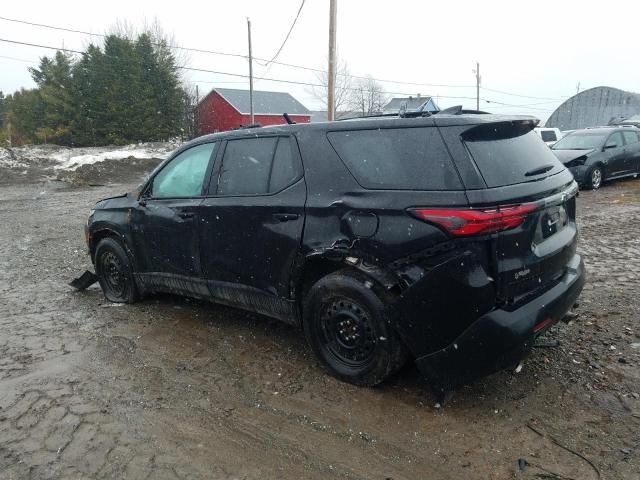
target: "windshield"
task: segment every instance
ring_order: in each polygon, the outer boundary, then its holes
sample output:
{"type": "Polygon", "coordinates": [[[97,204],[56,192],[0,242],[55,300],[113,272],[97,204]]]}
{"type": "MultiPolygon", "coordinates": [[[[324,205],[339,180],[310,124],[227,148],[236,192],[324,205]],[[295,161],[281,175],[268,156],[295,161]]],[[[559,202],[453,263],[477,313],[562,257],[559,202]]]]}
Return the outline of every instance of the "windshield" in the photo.
{"type": "Polygon", "coordinates": [[[577,150],[598,148],[604,141],[606,134],[600,133],[588,133],[573,133],[563,138],[552,147],[553,150],[577,150]]]}

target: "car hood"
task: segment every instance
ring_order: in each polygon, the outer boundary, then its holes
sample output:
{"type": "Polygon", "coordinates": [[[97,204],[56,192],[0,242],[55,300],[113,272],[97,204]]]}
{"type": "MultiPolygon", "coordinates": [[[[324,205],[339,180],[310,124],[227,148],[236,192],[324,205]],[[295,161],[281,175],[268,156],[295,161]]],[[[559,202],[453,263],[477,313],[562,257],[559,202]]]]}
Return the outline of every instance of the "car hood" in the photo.
{"type": "Polygon", "coordinates": [[[553,149],[551,150],[560,161],[565,164],[575,159],[592,153],[594,149],[569,150],[555,150],[553,149]]]}
{"type": "Polygon", "coordinates": [[[128,192],[116,196],[105,198],[100,200],[95,204],[94,209],[116,208],[130,205],[134,201],[136,197],[136,192],[128,192]]]}

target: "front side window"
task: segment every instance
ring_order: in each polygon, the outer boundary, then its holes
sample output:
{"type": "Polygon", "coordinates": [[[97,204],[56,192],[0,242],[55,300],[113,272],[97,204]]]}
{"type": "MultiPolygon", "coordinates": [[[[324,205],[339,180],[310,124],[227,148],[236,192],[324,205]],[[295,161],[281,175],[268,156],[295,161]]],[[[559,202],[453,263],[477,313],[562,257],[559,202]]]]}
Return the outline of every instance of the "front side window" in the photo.
{"type": "Polygon", "coordinates": [[[222,166],[218,187],[218,195],[260,195],[277,192],[289,185],[300,176],[300,170],[297,158],[292,152],[290,140],[284,137],[268,137],[264,138],[248,138],[228,141],[223,157],[222,166]]]}
{"type": "Polygon", "coordinates": [[[209,143],[193,147],[181,153],[164,167],[154,178],[151,190],[151,196],[154,198],[163,198],[196,197],[201,195],[206,171],[216,147],[216,143],[209,143]]]}
{"type": "Polygon", "coordinates": [[[617,148],[622,146],[623,144],[623,140],[621,132],[615,132],[608,138],[606,144],[605,143],[605,148],[617,148]]]}

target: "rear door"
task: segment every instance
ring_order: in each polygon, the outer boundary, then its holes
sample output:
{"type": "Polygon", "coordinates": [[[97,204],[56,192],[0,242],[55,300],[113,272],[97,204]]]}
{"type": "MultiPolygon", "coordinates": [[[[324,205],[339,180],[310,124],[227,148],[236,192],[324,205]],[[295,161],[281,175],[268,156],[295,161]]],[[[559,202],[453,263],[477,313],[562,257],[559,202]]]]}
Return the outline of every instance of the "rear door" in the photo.
{"type": "Polygon", "coordinates": [[[227,141],[223,152],[221,167],[215,171],[208,194],[200,207],[199,235],[201,265],[213,297],[221,302],[236,305],[291,321],[294,303],[288,301],[290,294],[290,274],[292,263],[299,250],[303,227],[306,190],[298,148],[294,138],[286,136],[239,138],[227,141]]]}
{"type": "Polygon", "coordinates": [[[625,142],[625,168],[628,173],[636,173],[640,172],[640,138],[637,132],[631,129],[628,131],[622,131],[625,142]]]}
{"type": "Polygon", "coordinates": [[[472,208],[491,211],[503,210],[507,213],[510,206],[524,205],[531,208],[524,222],[517,227],[493,235],[489,243],[494,265],[498,296],[506,301],[511,301],[535,289],[544,287],[563,275],[566,264],[575,253],[577,237],[575,217],[575,198],[578,188],[572,176],[533,132],[529,123],[513,121],[483,124],[467,129],[460,137],[468,155],[472,160],[486,184],[486,188],[466,190],[472,208]]]}

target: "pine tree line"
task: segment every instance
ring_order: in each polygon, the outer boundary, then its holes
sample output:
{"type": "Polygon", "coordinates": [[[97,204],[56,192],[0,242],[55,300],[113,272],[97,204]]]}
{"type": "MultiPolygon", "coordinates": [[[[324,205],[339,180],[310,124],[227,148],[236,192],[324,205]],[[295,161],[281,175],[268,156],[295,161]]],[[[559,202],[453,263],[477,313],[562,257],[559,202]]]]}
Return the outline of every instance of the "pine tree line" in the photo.
{"type": "Polygon", "coordinates": [[[189,136],[191,132],[190,97],[182,87],[175,56],[164,40],[152,37],[151,33],[142,33],[133,38],[118,34],[107,35],[102,46],[91,44],[77,59],[58,50],[52,58],[42,57],[37,68],[30,68],[30,73],[37,87],[33,89],[22,89],[5,97],[0,93],[0,125],[5,136],[9,130],[12,144],[39,143],[84,146],[131,143],[141,141],[162,141],[178,136],[189,136]]]}

